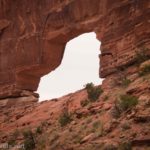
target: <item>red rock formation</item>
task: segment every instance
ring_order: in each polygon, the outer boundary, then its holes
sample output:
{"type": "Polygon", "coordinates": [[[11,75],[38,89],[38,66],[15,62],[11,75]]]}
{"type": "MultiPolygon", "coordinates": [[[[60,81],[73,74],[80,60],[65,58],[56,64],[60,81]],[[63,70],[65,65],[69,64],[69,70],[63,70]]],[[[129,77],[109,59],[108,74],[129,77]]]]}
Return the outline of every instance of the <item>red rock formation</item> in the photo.
{"type": "Polygon", "coordinates": [[[115,72],[118,67],[122,67],[133,62],[135,55],[135,51],[140,49],[142,47],[150,47],[149,37],[150,31],[150,1],[146,0],[133,0],[135,1],[125,0],[120,1],[116,0],[95,0],[91,2],[91,0],[20,0],[0,0],[0,78],[0,98],[5,98],[13,96],[20,96],[23,90],[35,91],[37,88],[41,77],[50,72],[60,65],[62,60],[65,46],[68,41],[80,34],[93,31],[97,34],[97,38],[102,42],[101,49],[100,62],[101,66],[100,71],[100,76],[105,77],[115,72]]]}
{"type": "Polygon", "coordinates": [[[0,0],[0,100],[0,144],[8,144],[13,147],[16,144],[33,145],[32,149],[76,150],[91,149],[89,150],[106,149],[120,149],[124,148],[144,150],[149,149],[150,137],[150,127],[149,129],[150,120],[150,63],[147,59],[150,53],[150,1],[148,0],[57,0],[0,0]],[[101,88],[101,96],[94,101],[89,99],[88,92],[84,89],[60,98],[38,103],[38,94],[33,93],[37,88],[41,77],[50,72],[60,65],[62,60],[65,46],[69,40],[83,33],[93,31],[97,34],[97,38],[102,42],[100,60],[100,76],[106,78],[103,82],[101,88]],[[61,126],[60,120],[65,112],[69,114],[70,119],[65,126],[61,126]],[[23,131],[28,129],[32,132],[34,138],[29,137],[25,137],[23,131]],[[136,61],[139,53],[143,57],[141,62],[136,61]],[[121,97],[125,97],[128,101],[124,104],[121,97]]]}
{"type": "MultiPolygon", "coordinates": [[[[127,144],[131,144],[132,148],[128,148],[135,150],[144,150],[149,149],[150,134],[150,130],[149,126],[150,122],[150,88],[148,84],[145,84],[144,89],[141,88],[145,82],[150,82],[149,78],[150,74],[147,75],[145,81],[143,81],[143,77],[139,77],[131,81],[131,82],[127,87],[113,83],[113,91],[112,88],[112,81],[114,82],[113,75],[120,80],[119,74],[111,75],[113,78],[107,77],[111,80],[107,80],[107,87],[103,85],[104,92],[100,96],[95,102],[90,101],[85,105],[83,107],[83,101],[87,100],[87,91],[84,89],[79,91],[62,97],[58,99],[48,100],[50,101],[44,101],[40,103],[33,103],[30,101],[35,101],[34,97],[21,98],[10,100],[6,107],[5,103],[7,103],[7,99],[4,101],[0,101],[0,143],[9,143],[10,147],[15,141],[15,144],[24,144],[26,147],[28,144],[27,142],[29,139],[23,136],[25,131],[32,131],[36,145],[35,150],[42,148],[46,150],[64,150],[62,149],[70,150],[84,150],[82,149],[96,150],[100,149],[105,150],[106,148],[103,149],[103,146],[110,147],[109,145],[114,146],[118,149],[121,149],[120,146],[122,143],[127,142],[127,144]],[[117,111],[121,107],[116,100],[118,100],[120,94],[122,94],[129,89],[134,89],[132,94],[138,96],[138,104],[135,106],[125,111],[117,111]],[[61,126],[59,119],[63,116],[62,115],[66,110],[71,117],[71,121],[66,124],[65,126],[61,126]],[[149,90],[145,90],[145,88],[149,89],[149,90]],[[15,103],[12,101],[15,100],[15,103]],[[138,93],[135,91],[139,91],[138,93]]],[[[139,72],[135,72],[135,73],[128,75],[127,78],[130,78],[139,72]]],[[[30,141],[30,146],[33,141],[30,141]]],[[[127,70],[131,70],[128,67],[127,70]]],[[[126,147],[126,145],[122,148],[126,147]]]]}

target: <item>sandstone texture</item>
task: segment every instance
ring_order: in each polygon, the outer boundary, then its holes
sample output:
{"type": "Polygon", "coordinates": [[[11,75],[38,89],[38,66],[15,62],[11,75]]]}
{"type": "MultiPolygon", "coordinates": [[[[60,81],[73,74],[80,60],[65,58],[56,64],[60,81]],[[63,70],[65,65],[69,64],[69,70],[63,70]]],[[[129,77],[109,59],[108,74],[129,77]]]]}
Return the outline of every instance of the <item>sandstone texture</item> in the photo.
{"type": "Polygon", "coordinates": [[[16,150],[16,145],[23,144],[25,150],[150,150],[150,50],[150,0],[51,0],[0,0],[0,149],[7,149],[16,150]],[[37,88],[41,77],[57,68],[61,63],[63,56],[66,43],[73,38],[85,32],[95,32],[98,40],[102,42],[101,46],[100,63],[100,77],[105,78],[100,86],[95,87],[85,88],[81,90],[56,99],[49,100],[38,103],[38,94],[34,92],[37,88]]]}
{"type": "MultiPolygon", "coordinates": [[[[130,78],[137,75],[138,77],[130,82],[128,85],[124,84],[123,80],[118,72],[108,77],[99,88],[103,88],[103,92],[96,101],[89,101],[83,105],[83,102],[88,100],[88,93],[86,89],[81,90],[74,93],[69,94],[58,99],[54,99],[38,103],[32,102],[33,96],[27,97],[28,101],[21,98],[15,103],[10,103],[12,100],[9,101],[9,105],[0,106],[0,143],[9,143],[12,147],[18,144],[24,144],[26,150],[91,150],[106,150],[110,149],[119,150],[126,150],[130,149],[135,150],[149,150],[150,146],[150,87],[149,89],[150,81],[150,74],[143,76],[138,76],[136,71],[135,73],[126,75],[126,78],[130,78]],[[132,88],[132,96],[137,96],[138,103],[134,106],[122,111],[119,103],[120,95],[128,94],[126,93],[132,88]],[[67,112],[68,116],[67,119],[62,115],[67,112]],[[30,133],[30,136],[25,136],[25,133],[30,133]],[[113,79],[117,77],[117,81],[113,79]]],[[[132,68],[128,67],[120,74],[125,75],[132,68]]],[[[141,66],[134,65],[138,68],[141,66]]],[[[1,102],[5,102],[3,99],[1,102]]]]}
{"type": "Polygon", "coordinates": [[[41,77],[50,72],[61,64],[66,43],[73,38],[83,33],[94,31],[97,35],[98,40],[102,41],[100,60],[101,67],[100,68],[100,76],[105,77],[117,71],[119,69],[134,62],[136,51],[141,51],[145,48],[150,48],[149,40],[150,28],[149,30],[150,22],[150,0],[121,0],[123,1],[115,0],[93,0],[91,3],[91,0],[20,0],[1,0],[0,3],[0,78],[0,96],[1,98],[13,96],[18,92],[18,97],[22,90],[36,91],[41,77]],[[9,90],[9,94],[5,92],[9,90]]]}

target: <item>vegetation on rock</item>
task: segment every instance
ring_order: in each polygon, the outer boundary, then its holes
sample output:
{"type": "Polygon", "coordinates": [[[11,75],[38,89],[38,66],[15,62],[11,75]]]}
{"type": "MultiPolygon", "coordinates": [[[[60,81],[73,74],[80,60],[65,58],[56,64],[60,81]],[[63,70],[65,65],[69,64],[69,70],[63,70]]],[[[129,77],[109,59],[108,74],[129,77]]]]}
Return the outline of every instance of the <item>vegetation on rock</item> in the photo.
{"type": "Polygon", "coordinates": [[[146,75],[150,73],[150,65],[146,65],[140,70],[139,75],[142,76],[146,75]]]}
{"type": "Polygon", "coordinates": [[[150,56],[146,53],[150,50],[147,48],[143,47],[138,51],[136,51],[136,60],[137,64],[140,64],[145,61],[149,59],[150,59],[150,56]]]}
{"type": "Polygon", "coordinates": [[[84,107],[88,105],[89,104],[89,100],[87,99],[84,100],[80,102],[80,103],[82,107],[84,107]]]}
{"type": "Polygon", "coordinates": [[[72,121],[71,115],[67,112],[65,112],[60,116],[59,120],[59,124],[60,122],[61,127],[65,126],[72,121]]]}
{"type": "Polygon", "coordinates": [[[27,150],[33,150],[35,147],[35,142],[33,132],[31,130],[27,130],[23,132],[24,140],[24,144],[23,142],[24,146],[24,149],[27,150]]]}
{"type": "Polygon", "coordinates": [[[39,125],[36,129],[36,133],[39,134],[43,133],[42,132],[42,127],[40,126],[39,125]]]}
{"type": "Polygon", "coordinates": [[[122,79],[122,84],[125,88],[126,87],[131,83],[131,80],[125,77],[125,78],[122,79]]]}
{"type": "Polygon", "coordinates": [[[130,109],[138,104],[138,98],[134,96],[126,94],[125,95],[121,95],[120,98],[119,103],[118,101],[119,105],[119,106],[122,111],[127,111],[125,110],[130,109]]]}
{"type": "Polygon", "coordinates": [[[103,90],[99,87],[95,87],[93,83],[88,83],[87,85],[86,83],[85,89],[86,89],[88,94],[88,98],[91,102],[95,102],[103,92],[103,90]]]}
{"type": "Polygon", "coordinates": [[[118,150],[132,150],[132,147],[130,142],[123,142],[119,144],[118,150]]]}

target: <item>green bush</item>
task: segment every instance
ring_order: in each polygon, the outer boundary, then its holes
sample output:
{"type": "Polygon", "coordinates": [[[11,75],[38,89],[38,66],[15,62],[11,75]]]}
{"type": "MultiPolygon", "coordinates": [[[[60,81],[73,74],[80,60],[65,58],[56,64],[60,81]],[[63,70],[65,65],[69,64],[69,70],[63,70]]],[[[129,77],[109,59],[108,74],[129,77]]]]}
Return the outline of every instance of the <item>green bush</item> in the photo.
{"type": "Polygon", "coordinates": [[[23,132],[24,140],[24,146],[25,150],[32,150],[36,147],[35,146],[34,136],[31,130],[28,130],[23,132]]]}
{"type": "Polygon", "coordinates": [[[40,126],[39,125],[36,129],[36,133],[39,134],[43,133],[42,132],[42,127],[40,126]]]}
{"type": "Polygon", "coordinates": [[[66,112],[62,114],[59,119],[59,124],[60,122],[61,127],[65,126],[72,121],[71,116],[68,112],[66,112]]]}
{"type": "Polygon", "coordinates": [[[91,102],[95,102],[99,97],[102,93],[104,91],[99,87],[94,87],[94,84],[92,83],[88,83],[88,85],[87,83],[85,87],[86,89],[88,94],[88,98],[91,102]]]}
{"type": "Polygon", "coordinates": [[[120,117],[121,113],[121,111],[118,104],[116,102],[115,104],[112,108],[111,113],[112,117],[117,119],[118,118],[120,117]]]}
{"type": "Polygon", "coordinates": [[[92,125],[93,128],[92,128],[91,132],[95,132],[96,137],[98,137],[102,136],[104,132],[103,131],[103,123],[101,121],[97,120],[98,121],[95,121],[92,125]]]}
{"type": "Polygon", "coordinates": [[[139,73],[140,76],[143,76],[150,73],[150,65],[145,65],[139,73]]]}
{"type": "Polygon", "coordinates": [[[127,122],[125,122],[125,123],[121,125],[121,127],[123,131],[127,130],[131,128],[130,124],[127,122]]]}
{"type": "Polygon", "coordinates": [[[93,124],[93,128],[95,129],[99,129],[97,128],[101,127],[102,123],[99,121],[95,121],[93,124]]]}
{"type": "Polygon", "coordinates": [[[147,51],[149,51],[149,49],[147,48],[142,48],[138,51],[136,51],[136,61],[139,65],[140,64],[145,61],[149,59],[150,57],[149,55],[148,57],[147,51]]]}
{"type": "Polygon", "coordinates": [[[91,82],[92,83],[87,83],[85,86],[85,87],[87,90],[93,88],[94,86],[95,85],[91,82]]]}
{"type": "Polygon", "coordinates": [[[127,95],[121,95],[120,98],[119,105],[121,110],[124,111],[128,109],[130,109],[138,104],[138,100],[137,97],[131,95],[125,94],[127,95]]]}
{"type": "Polygon", "coordinates": [[[9,139],[8,141],[8,145],[13,146],[16,144],[16,140],[14,139],[9,139]]]}
{"type": "Polygon", "coordinates": [[[122,79],[122,84],[125,88],[126,87],[131,83],[131,80],[125,77],[125,78],[122,79]]]}
{"type": "Polygon", "coordinates": [[[35,144],[33,140],[29,138],[30,139],[26,139],[24,142],[24,146],[25,150],[33,150],[35,148],[35,144]]]}

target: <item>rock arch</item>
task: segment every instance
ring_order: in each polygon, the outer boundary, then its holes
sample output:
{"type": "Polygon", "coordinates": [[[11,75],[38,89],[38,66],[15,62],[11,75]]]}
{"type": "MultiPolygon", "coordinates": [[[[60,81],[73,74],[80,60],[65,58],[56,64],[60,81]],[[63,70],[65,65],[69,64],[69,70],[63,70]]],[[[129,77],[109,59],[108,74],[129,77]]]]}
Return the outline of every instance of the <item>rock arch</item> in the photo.
{"type": "Polygon", "coordinates": [[[116,71],[117,67],[123,66],[132,62],[135,55],[135,51],[141,46],[150,47],[149,40],[150,28],[149,30],[150,22],[149,23],[150,15],[150,1],[144,0],[133,0],[135,1],[127,0],[122,1],[114,0],[95,0],[91,2],[91,0],[25,0],[19,1],[21,0],[1,0],[0,3],[0,78],[1,76],[0,85],[0,98],[15,96],[20,96],[23,90],[34,91],[37,89],[40,77],[56,68],[61,62],[63,56],[65,44],[71,39],[83,33],[94,31],[97,35],[97,38],[102,42],[101,49],[101,60],[100,76],[105,77],[116,71]]]}
{"type": "Polygon", "coordinates": [[[92,82],[97,85],[101,83],[102,79],[100,79],[98,73],[99,63],[99,59],[100,49],[99,51],[100,46],[100,42],[96,39],[96,34],[93,32],[88,33],[82,34],[71,40],[67,42],[61,64],[55,70],[50,73],[49,73],[42,77],[38,86],[38,88],[37,92],[38,92],[40,96],[40,100],[50,99],[62,96],[76,91],[83,88],[84,85],[89,82],[92,82]]]}

